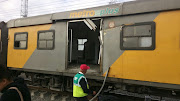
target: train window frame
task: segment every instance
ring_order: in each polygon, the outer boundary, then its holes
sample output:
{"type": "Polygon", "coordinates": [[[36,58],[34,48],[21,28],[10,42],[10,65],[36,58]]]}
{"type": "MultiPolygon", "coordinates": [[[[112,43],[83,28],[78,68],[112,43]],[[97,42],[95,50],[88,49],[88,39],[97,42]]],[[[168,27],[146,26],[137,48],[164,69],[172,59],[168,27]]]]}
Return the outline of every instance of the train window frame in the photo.
{"type": "Polygon", "coordinates": [[[79,38],[78,40],[78,51],[83,51],[84,51],[85,45],[86,41],[87,43],[87,38],[79,38]],[[82,46],[84,48],[82,50],[79,48],[79,46],[82,46]],[[79,41],[82,41],[82,43],[79,43],[79,41]],[[84,41],[85,41],[85,42],[84,43],[84,41]]]}
{"type": "Polygon", "coordinates": [[[27,49],[28,47],[28,32],[16,32],[14,35],[14,49],[27,49]],[[26,47],[24,48],[15,47],[16,36],[20,34],[26,34],[26,40],[19,40],[22,41],[26,41],[26,47]]]}
{"type": "Polygon", "coordinates": [[[120,49],[123,50],[154,50],[155,48],[155,32],[156,28],[155,30],[156,23],[152,21],[153,22],[144,22],[138,23],[127,25],[122,25],[122,28],[120,34],[120,49]],[[152,38],[151,41],[152,39],[152,43],[150,47],[124,47],[123,44],[124,40],[123,42],[123,38],[127,38],[128,37],[133,37],[131,38],[135,37],[139,38],[142,37],[140,38],[144,37],[148,37],[152,38]],[[138,26],[142,26],[143,25],[150,25],[151,27],[151,35],[143,35],[139,36],[141,35],[133,36],[124,36],[124,32],[123,34],[124,30],[124,28],[127,27],[138,26]]]}
{"type": "MultiPolygon", "coordinates": [[[[37,36],[37,49],[40,50],[54,50],[55,46],[55,30],[40,30],[42,31],[38,31],[37,36]],[[53,39],[52,40],[53,44],[52,48],[47,48],[47,44],[46,43],[46,48],[40,48],[39,45],[39,40],[40,42],[39,37],[40,33],[45,33],[46,32],[52,32],[53,34],[53,39]]],[[[46,40],[48,39],[44,39],[46,40]]],[[[49,40],[50,40],[50,39],[49,38],[49,40]]],[[[47,42],[48,41],[46,41],[46,42],[47,42]]]]}

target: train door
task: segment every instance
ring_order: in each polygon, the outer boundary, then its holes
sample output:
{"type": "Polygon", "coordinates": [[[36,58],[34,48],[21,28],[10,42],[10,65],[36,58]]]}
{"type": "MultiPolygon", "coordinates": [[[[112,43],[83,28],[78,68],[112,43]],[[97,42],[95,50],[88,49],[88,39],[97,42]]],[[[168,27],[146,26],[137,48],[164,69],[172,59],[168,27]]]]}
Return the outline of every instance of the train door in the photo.
{"type": "MultiPolygon", "coordinates": [[[[117,60],[124,51],[122,50],[120,50],[120,38],[121,26],[116,26],[118,27],[109,28],[105,28],[103,33],[104,37],[103,44],[103,50],[106,50],[103,53],[103,73],[105,73],[106,72],[108,67],[111,67],[113,63],[117,60]]],[[[104,19],[104,22],[106,25],[111,24],[105,20],[104,19]]],[[[121,75],[122,73],[122,66],[118,67],[121,68],[119,72],[121,75]]]]}
{"type": "Polygon", "coordinates": [[[82,64],[86,64],[93,68],[94,69],[98,71],[99,71],[100,67],[99,65],[99,61],[100,57],[99,58],[100,48],[100,43],[99,39],[100,35],[100,24],[101,20],[97,19],[98,20],[82,19],[84,20],[73,21],[69,22],[68,25],[68,67],[69,69],[73,68],[80,68],[78,67],[82,64]]]}

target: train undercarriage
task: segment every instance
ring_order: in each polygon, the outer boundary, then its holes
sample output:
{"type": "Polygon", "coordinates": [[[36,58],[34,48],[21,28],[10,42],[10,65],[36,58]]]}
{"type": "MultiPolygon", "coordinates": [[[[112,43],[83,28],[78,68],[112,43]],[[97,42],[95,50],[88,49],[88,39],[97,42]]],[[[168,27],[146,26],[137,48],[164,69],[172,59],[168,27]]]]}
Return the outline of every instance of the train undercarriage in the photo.
{"type": "MultiPolygon", "coordinates": [[[[178,90],[167,89],[141,85],[123,83],[123,80],[118,82],[107,79],[106,83],[103,89],[99,95],[95,100],[100,99],[97,101],[107,101],[109,98],[109,101],[158,101],[180,101],[180,91],[178,90]]],[[[73,76],[74,74],[69,75],[50,74],[30,72],[25,71],[13,70],[13,73],[15,77],[20,77],[24,78],[28,86],[31,90],[31,95],[34,96],[37,91],[41,92],[39,96],[42,98],[48,93],[51,94],[51,100],[53,101],[59,95],[67,96],[65,97],[68,98],[64,101],[73,101],[72,93],[73,81],[73,76]]],[[[103,77],[97,78],[99,77],[94,77],[96,78],[88,78],[88,83],[90,86],[91,90],[95,90],[97,93],[101,87],[103,83],[103,77]]],[[[90,99],[93,97],[91,96],[88,98],[90,99]]]]}

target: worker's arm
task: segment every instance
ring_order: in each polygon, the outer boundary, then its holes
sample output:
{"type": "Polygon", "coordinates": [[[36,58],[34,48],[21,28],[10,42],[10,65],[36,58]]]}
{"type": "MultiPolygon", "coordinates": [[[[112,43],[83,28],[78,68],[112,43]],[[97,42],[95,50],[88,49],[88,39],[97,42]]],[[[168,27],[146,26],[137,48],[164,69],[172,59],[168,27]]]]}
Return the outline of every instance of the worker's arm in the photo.
{"type": "Polygon", "coordinates": [[[87,88],[87,84],[84,78],[83,77],[80,81],[81,88],[83,89],[84,93],[91,94],[93,94],[93,90],[92,92],[91,90],[87,88]]]}

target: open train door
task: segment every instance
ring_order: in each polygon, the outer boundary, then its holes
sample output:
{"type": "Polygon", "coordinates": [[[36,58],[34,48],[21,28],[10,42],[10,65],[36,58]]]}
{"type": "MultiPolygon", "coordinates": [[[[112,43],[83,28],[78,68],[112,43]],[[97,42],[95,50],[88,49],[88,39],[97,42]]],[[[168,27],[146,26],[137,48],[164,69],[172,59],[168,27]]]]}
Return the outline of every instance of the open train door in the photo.
{"type": "Polygon", "coordinates": [[[84,19],[80,20],[73,20],[68,22],[68,64],[67,68],[70,69],[75,69],[79,70],[79,66],[82,64],[86,64],[90,66],[91,68],[91,70],[98,72],[100,71],[99,58],[100,44],[99,39],[100,35],[100,31],[101,19],[84,19]]]}

